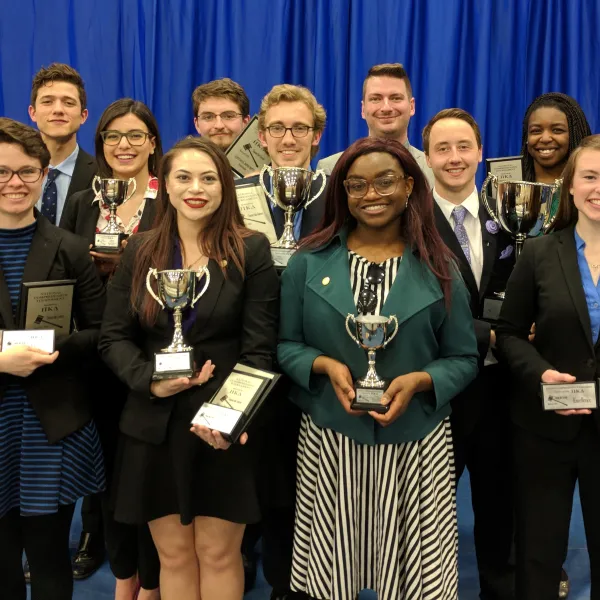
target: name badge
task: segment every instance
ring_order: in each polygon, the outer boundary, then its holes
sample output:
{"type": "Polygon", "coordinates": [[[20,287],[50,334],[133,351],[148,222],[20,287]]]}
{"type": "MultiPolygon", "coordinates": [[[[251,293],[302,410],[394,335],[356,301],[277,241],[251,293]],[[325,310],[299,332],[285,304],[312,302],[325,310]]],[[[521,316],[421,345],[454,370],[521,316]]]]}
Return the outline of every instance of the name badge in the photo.
{"type": "Polygon", "coordinates": [[[543,405],[543,409],[547,411],[582,409],[596,409],[598,405],[596,382],[588,382],[562,383],[542,383],[541,386],[543,405]]]}
{"type": "Polygon", "coordinates": [[[47,329],[45,330],[39,329],[37,330],[6,330],[2,331],[2,338],[0,348],[2,352],[6,351],[15,346],[26,346],[38,349],[49,354],[53,353],[55,349],[55,329],[47,329]]]}

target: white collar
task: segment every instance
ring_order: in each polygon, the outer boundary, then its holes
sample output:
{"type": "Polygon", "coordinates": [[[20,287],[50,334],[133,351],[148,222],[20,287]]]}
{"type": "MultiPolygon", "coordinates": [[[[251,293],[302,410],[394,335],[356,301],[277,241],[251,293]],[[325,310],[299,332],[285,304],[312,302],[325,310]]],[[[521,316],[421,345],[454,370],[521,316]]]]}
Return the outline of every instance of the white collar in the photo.
{"type": "Polygon", "coordinates": [[[441,197],[434,186],[433,193],[433,197],[442,211],[447,220],[449,221],[452,215],[452,211],[458,206],[464,206],[472,217],[479,218],[479,196],[476,188],[458,205],[451,202],[441,197]]]}

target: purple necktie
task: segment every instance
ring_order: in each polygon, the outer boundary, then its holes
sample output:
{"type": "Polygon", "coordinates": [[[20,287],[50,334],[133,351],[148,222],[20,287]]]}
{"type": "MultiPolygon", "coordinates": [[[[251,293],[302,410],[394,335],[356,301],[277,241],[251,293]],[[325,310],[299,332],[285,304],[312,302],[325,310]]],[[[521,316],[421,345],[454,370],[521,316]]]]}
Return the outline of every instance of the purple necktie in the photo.
{"type": "Polygon", "coordinates": [[[467,209],[463,206],[458,206],[453,209],[452,213],[455,225],[454,228],[454,232],[459,242],[469,264],[471,264],[471,260],[468,236],[464,225],[464,221],[467,214],[467,209]]]}

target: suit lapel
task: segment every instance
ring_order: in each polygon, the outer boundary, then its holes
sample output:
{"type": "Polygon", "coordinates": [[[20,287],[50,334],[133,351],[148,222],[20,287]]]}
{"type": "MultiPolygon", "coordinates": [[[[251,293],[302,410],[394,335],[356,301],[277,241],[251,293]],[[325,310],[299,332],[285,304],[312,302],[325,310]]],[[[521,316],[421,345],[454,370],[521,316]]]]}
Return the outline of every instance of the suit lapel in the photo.
{"type": "Polygon", "coordinates": [[[93,157],[87,153],[80,147],[71,179],[69,187],[67,192],[66,201],[76,192],[85,190],[90,187],[92,178],[95,175],[96,169],[95,163],[93,157]]]}
{"type": "MultiPolygon", "coordinates": [[[[224,276],[221,269],[214,260],[210,259],[208,263],[208,268],[210,276],[210,280],[206,291],[199,299],[195,305],[194,309],[196,312],[196,318],[190,329],[190,340],[195,335],[197,331],[202,331],[207,325],[218,300],[224,281],[224,276]]],[[[198,293],[204,284],[204,279],[199,282],[201,287],[196,289],[198,293]]],[[[234,269],[234,266],[229,266],[228,269],[234,269]]],[[[228,273],[231,278],[233,273],[228,273]]]]}
{"type": "Polygon", "coordinates": [[[594,351],[594,346],[591,335],[591,324],[586,300],[581,278],[578,261],[577,251],[574,238],[573,227],[569,227],[557,233],[558,245],[557,249],[564,278],[571,297],[574,304],[590,348],[594,351]]]}
{"type": "Polygon", "coordinates": [[[28,256],[25,265],[23,277],[23,282],[34,282],[47,280],[53,266],[56,254],[60,244],[58,237],[54,233],[54,228],[46,218],[37,212],[37,228],[33,238],[28,256]]]}
{"type": "Polygon", "coordinates": [[[485,209],[480,205],[479,212],[479,217],[481,226],[483,250],[483,263],[482,272],[479,289],[479,295],[481,299],[484,296],[493,271],[497,250],[497,236],[490,233],[485,226],[489,218],[485,209]]]}
{"type": "Polygon", "coordinates": [[[12,305],[10,298],[9,290],[3,274],[2,269],[0,269],[0,316],[3,322],[4,328],[10,329],[14,329],[16,326],[14,319],[12,305]]]}

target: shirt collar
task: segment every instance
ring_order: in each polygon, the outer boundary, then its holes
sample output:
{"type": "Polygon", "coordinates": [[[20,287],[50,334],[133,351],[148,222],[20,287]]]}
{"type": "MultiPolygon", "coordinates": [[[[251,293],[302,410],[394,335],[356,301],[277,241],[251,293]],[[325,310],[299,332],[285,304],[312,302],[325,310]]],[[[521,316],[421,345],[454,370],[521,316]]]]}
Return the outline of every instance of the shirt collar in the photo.
{"type": "Polygon", "coordinates": [[[585,249],[585,242],[578,233],[576,227],[574,227],[574,235],[576,246],[577,251],[580,252],[584,247],[585,249]]]}
{"type": "Polygon", "coordinates": [[[461,205],[457,205],[441,197],[434,186],[433,193],[434,198],[448,221],[449,221],[452,214],[453,209],[458,206],[464,206],[472,217],[478,218],[479,212],[479,198],[476,187],[474,188],[470,195],[462,201],[461,205]]]}
{"type": "Polygon", "coordinates": [[[403,145],[409,151],[410,151],[412,147],[408,139],[409,138],[407,138],[403,145]]]}
{"type": "Polygon", "coordinates": [[[79,152],[79,146],[76,144],[74,151],[64,160],[59,164],[55,166],[50,165],[50,168],[58,170],[61,173],[70,177],[72,177],[79,152]]]}

